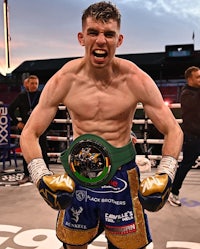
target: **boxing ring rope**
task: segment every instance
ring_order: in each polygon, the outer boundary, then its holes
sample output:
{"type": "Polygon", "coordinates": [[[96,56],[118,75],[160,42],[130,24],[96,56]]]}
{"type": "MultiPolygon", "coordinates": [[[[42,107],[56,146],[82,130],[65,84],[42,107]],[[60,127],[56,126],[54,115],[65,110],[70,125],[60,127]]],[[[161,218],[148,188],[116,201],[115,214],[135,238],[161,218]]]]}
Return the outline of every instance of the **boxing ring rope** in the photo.
{"type": "MultiPolygon", "coordinates": [[[[142,125],[144,125],[144,131],[143,129],[144,138],[138,138],[137,140],[137,144],[142,144],[144,148],[144,155],[137,155],[142,157],[146,157],[151,160],[159,160],[161,159],[161,155],[153,155],[148,153],[148,145],[151,144],[163,144],[164,139],[153,139],[147,138],[148,132],[148,126],[149,124],[153,124],[151,120],[149,119],[145,113],[144,114],[145,118],[141,119],[133,119],[133,124],[142,125]]],[[[67,129],[66,131],[67,135],[65,137],[61,136],[55,136],[47,135],[47,141],[65,142],[66,144],[67,149],[72,139],[71,131],[72,132],[70,125],[72,124],[72,122],[67,112],[67,118],[63,119],[64,118],[56,118],[51,122],[54,124],[65,124],[67,125],[67,129]]],[[[51,158],[52,157],[59,158],[61,152],[48,152],[48,156],[51,158]]],[[[170,109],[180,109],[180,103],[174,103],[168,105],[170,109]]],[[[11,134],[11,138],[19,139],[21,135],[15,134],[11,134]]],[[[67,107],[63,106],[59,106],[58,109],[61,111],[65,111],[67,107]]],[[[139,109],[143,109],[143,105],[142,104],[138,104],[136,110],[139,109]]],[[[179,124],[183,123],[182,122],[182,119],[176,119],[179,124]]],[[[181,161],[182,159],[182,153],[181,153],[178,160],[181,161]]],[[[17,152],[18,155],[22,156],[22,152],[17,152]]],[[[199,161],[200,159],[200,155],[198,159],[199,161]]]]}

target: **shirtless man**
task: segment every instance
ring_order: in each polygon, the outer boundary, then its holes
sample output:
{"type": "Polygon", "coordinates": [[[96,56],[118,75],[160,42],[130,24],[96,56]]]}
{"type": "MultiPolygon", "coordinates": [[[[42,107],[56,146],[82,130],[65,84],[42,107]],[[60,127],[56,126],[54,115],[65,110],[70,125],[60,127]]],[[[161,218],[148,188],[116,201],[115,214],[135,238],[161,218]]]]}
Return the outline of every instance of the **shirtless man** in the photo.
{"type": "MultiPolygon", "coordinates": [[[[46,202],[55,209],[60,209],[57,224],[57,237],[70,249],[86,249],[88,244],[96,235],[100,221],[104,226],[105,234],[108,240],[109,248],[127,248],[132,249],[145,248],[151,241],[147,218],[143,210],[158,211],[166,202],[170,191],[177,165],[177,159],[181,149],[183,136],[180,128],[168,107],[164,103],[161,95],[156,85],[152,79],[132,62],[115,57],[116,49],[123,43],[123,36],[120,32],[120,13],[111,3],[101,2],[89,6],[84,12],[82,18],[82,32],[78,33],[78,40],[81,46],[85,46],[85,53],[84,57],[69,62],[60,69],[47,83],[41,95],[39,103],[32,113],[30,118],[25,127],[21,136],[21,146],[24,156],[29,164],[29,170],[35,183],[46,202]],[[96,146],[95,140],[109,151],[110,161],[107,166],[112,174],[115,165],[114,175],[105,179],[104,183],[94,187],[83,186],[70,171],[71,163],[76,163],[70,161],[73,156],[73,150],[69,149],[69,154],[64,153],[62,161],[69,174],[55,175],[47,169],[43,160],[41,151],[38,141],[39,136],[45,131],[53,119],[61,102],[66,106],[72,119],[73,129],[74,148],[85,139],[96,146]],[[162,150],[162,159],[155,175],[140,182],[138,168],[135,162],[135,153],[130,137],[132,122],[136,107],[140,101],[143,105],[145,111],[156,127],[164,136],[164,142],[162,150]],[[119,160],[118,165],[115,158],[119,160]]],[[[87,177],[83,178],[89,181],[87,177]]]]}

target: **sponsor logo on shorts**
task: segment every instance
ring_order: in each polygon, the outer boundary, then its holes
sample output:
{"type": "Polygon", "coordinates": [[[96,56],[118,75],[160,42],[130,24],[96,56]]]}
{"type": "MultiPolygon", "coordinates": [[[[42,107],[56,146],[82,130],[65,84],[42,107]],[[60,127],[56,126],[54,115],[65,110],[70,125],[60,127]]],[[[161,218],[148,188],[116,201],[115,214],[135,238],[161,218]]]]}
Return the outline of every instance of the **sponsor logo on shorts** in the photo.
{"type": "Polygon", "coordinates": [[[106,222],[113,223],[117,223],[125,221],[129,221],[134,219],[134,216],[132,211],[129,211],[125,212],[121,214],[115,214],[105,213],[105,218],[106,222]]]}
{"type": "Polygon", "coordinates": [[[76,198],[78,201],[82,201],[88,199],[86,198],[87,196],[87,191],[81,190],[76,190],[75,195],[76,193],[76,198]]]}
{"type": "Polygon", "coordinates": [[[110,233],[119,234],[123,235],[124,234],[132,233],[136,232],[136,228],[135,223],[133,223],[128,225],[122,226],[106,226],[106,229],[109,230],[110,233]]]}
{"type": "Polygon", "coordinates": [[[118,206],[122,206],[126,205],[126,201],[120,201],[112,199],[106,198],[102,198],[101,201],[101,203],[110,203],[114,204],[118,206]]]}
{"type": "Polygon", "coordinates": [[[92,189],[85,188],[88,190],[88,191],[96,193],[118,193],[122,192],[126,189],[128,184],[127,184],[126,180],[116,177],[115,177],[106,185],[101,186],[101,188],[96,189],[98,190],[92,189]]]}
{"type": "Polygon", "coordinates": [[[71,208],[72,216],[74,217],[70,218],[75,221],[77,223],[79,220],[80,214],[82,213],[83,209],[82,207],[79,207],[79,209],[75,209],[74,207],[71,208]]]}
{"type": "Polygon", "coordinates": [[[89,202],[87,201],[98,203],[110,203],[114,204],[118,206],[124,206],[126,205],[126,201],[117,200],[110,198],[102,198],[93,196],[88,194],[87,191],[81,190],[77,190],[76,193],[76,199],[81,202],[82,201],[89,202]]]}
{"type": "Polygon", "coordinates": [[[86,225],[78,224],[74,224],[70,222],[66,222],[65,224],[67,227],[79,229],[85,230],[88,229],[86,225]]]}

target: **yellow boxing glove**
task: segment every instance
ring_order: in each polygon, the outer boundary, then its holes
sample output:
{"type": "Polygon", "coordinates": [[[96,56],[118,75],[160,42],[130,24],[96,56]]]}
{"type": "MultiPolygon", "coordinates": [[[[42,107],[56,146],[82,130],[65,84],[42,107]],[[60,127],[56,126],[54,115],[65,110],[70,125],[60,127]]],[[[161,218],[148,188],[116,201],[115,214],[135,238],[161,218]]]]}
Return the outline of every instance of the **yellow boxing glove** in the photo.
{"type": "Polygon", "coordinates": [[[172,185],[175,175],[177,168],[177,160],[174,158],[170,156],[163,156],[157,169],[156,175],[145,178],[140,184],[139,191],[139,198],[141,203],[143,207],[149,211],[153,211],[151,212],[157,211],[163,207],[167,200],[171,190],[172,185]]]}

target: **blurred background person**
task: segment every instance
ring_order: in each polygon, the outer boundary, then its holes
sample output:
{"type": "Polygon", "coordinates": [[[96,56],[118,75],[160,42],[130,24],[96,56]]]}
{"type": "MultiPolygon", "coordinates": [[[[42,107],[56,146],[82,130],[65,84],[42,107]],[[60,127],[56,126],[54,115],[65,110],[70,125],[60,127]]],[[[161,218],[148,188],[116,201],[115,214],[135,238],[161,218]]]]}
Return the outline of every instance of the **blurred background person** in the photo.
{"type": "Polygon", "coordinates": [[[182,127],[184,133],[183,154],[183,159],[179,166],[174,180],[172,189],[168,201],[173,206],[181,206],[181,203],[179,199],[179,193],[185,178],[190,169],[195,165],[196,160],[200,154],[200,112],[199,108],[200,104],[200,67],[190,66],[185,72],[185,77],[187,84],[183,88],[181,92],[180,98],[182,117],[183,120],[182,127]]]}
{"type": "MultiPolygon", "coordinates": [[[[12,102],[9,106],[8,109],[9,114],[11,118],[12,125],[13,125],[21,132],[25,125],[33,109],[34,109],[38,102],[40,97],[41,91],[38,90],[39,84],[39,78],[35,75],[30,75],[29,77],[25,79],[23,83],[25,90],[18,94],[18,95],[12,102]]],[[[46,132],[44,132],[40,138],[39,140],[42,151],[43,156],[46,164],[49,165],[49,160],[47,154],[47,147],[46,132]]],[[[31,181],[27,167],[27,164],[23,157],[23,163],[24,175],[23,179],[18,181],[19,184],[23,184],[27,182],[31,181]]]]}

